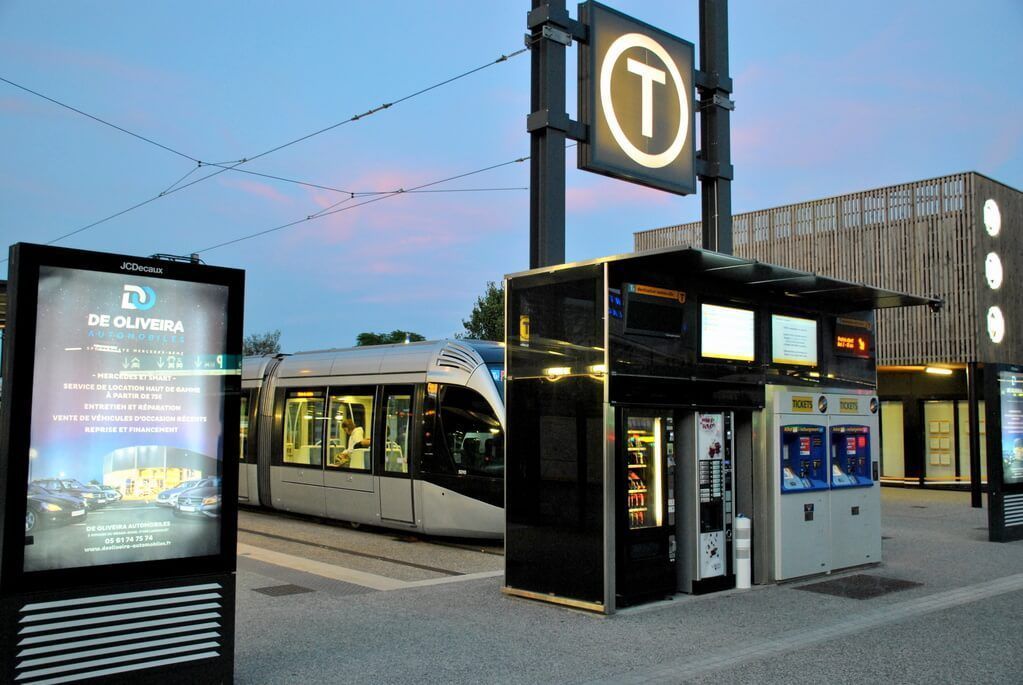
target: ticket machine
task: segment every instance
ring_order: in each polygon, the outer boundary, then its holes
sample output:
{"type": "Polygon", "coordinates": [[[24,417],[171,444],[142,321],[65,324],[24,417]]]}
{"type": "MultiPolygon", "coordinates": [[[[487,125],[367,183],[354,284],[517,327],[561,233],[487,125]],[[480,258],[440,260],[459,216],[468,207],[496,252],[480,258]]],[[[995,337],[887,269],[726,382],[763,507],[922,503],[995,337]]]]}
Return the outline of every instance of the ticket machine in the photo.
{"type": "Polygon", "coordinates": [[[676,538],[679,548],[676,570],[679,591],[698,594],[734,586],[734,568],[731,550],[733,517],[733,412],[693,412],[683,414],[680,421],[676,457],[678,515],[676,519],[676,538]]]}
{"type": "Polygon", "coordinates": [[[830,546],[830,495],[827,404],[825,396],[808,389],[792,389],[779,386],[770,386],[767,395],[765,446],[760,467],[762,473],[758,509],[768,515],[761,517],[760,529],[767,533],[767,576],[776,581],[831,571],[830,546]]]}
{"type": "Polygon", "coordinates": [[[877,476],[877,439],[878,433],[877,400],[870,395],[827,395],[829,410],[829,437],[831,464],[830,499],[831,543],[831,568],[836,569],[881,561],[880,500],[880,486],[877,476]]]}

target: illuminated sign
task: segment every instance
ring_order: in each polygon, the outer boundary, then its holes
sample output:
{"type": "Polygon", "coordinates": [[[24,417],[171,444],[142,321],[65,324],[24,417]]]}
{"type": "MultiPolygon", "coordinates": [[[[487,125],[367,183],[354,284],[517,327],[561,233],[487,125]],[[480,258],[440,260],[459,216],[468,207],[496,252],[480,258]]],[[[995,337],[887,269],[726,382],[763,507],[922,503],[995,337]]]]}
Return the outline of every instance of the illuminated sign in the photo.
{"type": "Polygon", "coordinates": [[[859,402],[857,398],[840,398],[839,405],[840,409],[840,413],[851,414],[859,414],[859,402]]]}
{"type": "Polygon", "coordinates": [[[629,292],[634,292],[641,295],[646,295],[663,298],[676,301],[680,303],[685,303],[686,299],[685,292],[637,284],[629,287],[629,292]]]}
{"type": "Polygon", "coordinates": [[[818,361],[817,340],[817,324],[816,320],[779,315],[772,315],[771,319],[772,341],[772,362],[778,364],[798,365],[815,367],[818,361]]]}
{"type": "Polygon", "coordinates": [[[595,2],[580,4],[580,21],[589,26],[589,40],[579,48],[579,121],[588,127],[589,137],[579,145],[579,168],[679,194],[690,194],[696,191],[694,129],[694,114],[692,105],[694,45],[595,2]]]}
{"type": "Polygon", "coordinates": [[[835,353],[839,355],[865,359],[873,358],[873,342],[872,327],[870,323],[856,319],[840,318],[836,323],[834,346],[835,353]]]}
{"type": "Polygon", "coordinates": [[[1003,472],[1002,477],[1005,484],[1023,483],[1023,376],[1017,373],[998,371],[998,385],[1000,398],[1001,452],[1003,472]]]}
{"type": "Polygon", "coordinates": [[[701,304],[701,356],[707,358],[751,362],[755,361],[755,313],[751,310],[708,304],[701,304]]]}
{"type": "Polygon", "coordinates": [[[39,264],[35,295],[39,304],[34,314],[34,359],[27,455],[28,508],[22,572],[27,573],[198,557],[218,557],[222,554],[220,516],[226,445],[224,399],[240,374],[239,356],[229,354],[228,325],[229,284],[180,280],[163,274],[165,267],[125,262],[118,273],[44,263],[39,264]]]}
{"type": "Polygon", "coordinates": [[[791,411],[801,413],[812,413],[814,405],[812,397],[806,396],[791,396],[791,411]]]}

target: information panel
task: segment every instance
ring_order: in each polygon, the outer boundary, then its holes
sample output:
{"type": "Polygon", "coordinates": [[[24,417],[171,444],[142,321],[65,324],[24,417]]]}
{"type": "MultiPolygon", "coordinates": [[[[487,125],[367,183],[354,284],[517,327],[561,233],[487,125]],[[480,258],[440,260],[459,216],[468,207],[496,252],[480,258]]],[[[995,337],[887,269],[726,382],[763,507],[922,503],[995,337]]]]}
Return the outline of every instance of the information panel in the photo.
{"type": "Polygon", "coordinates": [[[701,356],[707,358],[751,362],[755,361],[755,313],[751,310],[708,304],[701,304],[701,356]]]}
{"type": "Polygon", "coordinates": [[[25,545],[24,572],[29,572],[213,555],[221,553],[219,516],[224,453],[223,408],[226,375],[239,373],[238,358],[228,356],[228,286],[150,277],[134,271],[114,273],[41,265],[39,271],[28,473],[28,512],[34,512],[31,544],[25,545]]]}
{"type": "Polygon", "coordinates": [[[772,342],[772,362],[778,364],[798,365],[816,367],[818,362],[818,347],[817,324],[815,320],[782,315],[772,315],[771,320],[772,342]]]}
{"type": "Polygon", "coordinates": [[[1001,440],[1003,471],[1003,483],[1008,484],[1023,484],[1023,375],[1016,373],[1000,371],[998,376],[1001,416],[1001,440]]]}

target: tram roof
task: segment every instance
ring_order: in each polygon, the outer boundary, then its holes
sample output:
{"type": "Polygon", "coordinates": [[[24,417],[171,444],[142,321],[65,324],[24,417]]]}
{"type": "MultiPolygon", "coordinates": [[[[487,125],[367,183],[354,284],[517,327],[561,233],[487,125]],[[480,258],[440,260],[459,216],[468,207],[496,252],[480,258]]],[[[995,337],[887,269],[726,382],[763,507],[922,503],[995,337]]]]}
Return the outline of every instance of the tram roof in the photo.
{"type": "Polygon", "coordinates": [[[836,312],[848,312],[897,307],[927,305],[939,309],[944,301],[940,299],[874,287],[863,283],[844,280],[704,249],[669,247],[604,257],[596,259],[540,268],[509,274],[506,278],[545,274],[585,266],[627,261],[646,262],[652,268],[668,268],[694,276],[704,276],[718,282],[741,286],[756,287],[794,304],[823,303],[836,312]]]}

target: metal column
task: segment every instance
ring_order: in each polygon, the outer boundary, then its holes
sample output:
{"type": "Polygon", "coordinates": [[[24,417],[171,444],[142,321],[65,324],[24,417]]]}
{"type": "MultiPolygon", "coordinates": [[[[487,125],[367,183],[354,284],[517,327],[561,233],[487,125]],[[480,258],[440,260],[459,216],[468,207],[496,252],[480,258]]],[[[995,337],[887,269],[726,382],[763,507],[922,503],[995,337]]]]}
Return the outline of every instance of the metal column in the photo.
{"type": "Polygon", "coordinates": [[[727,0],[700,0],[700,71],[697,82],[701,123],[701,150],[699,154],[698,169],[701,185],[702,221],[702,248],[729,254],[733,253],[732,232],[731,183],[733,172],[730,156],[730,125],[729,114],[735,105],[729,97],[732,91],[732,82],[728,73],[727,0]]]}

